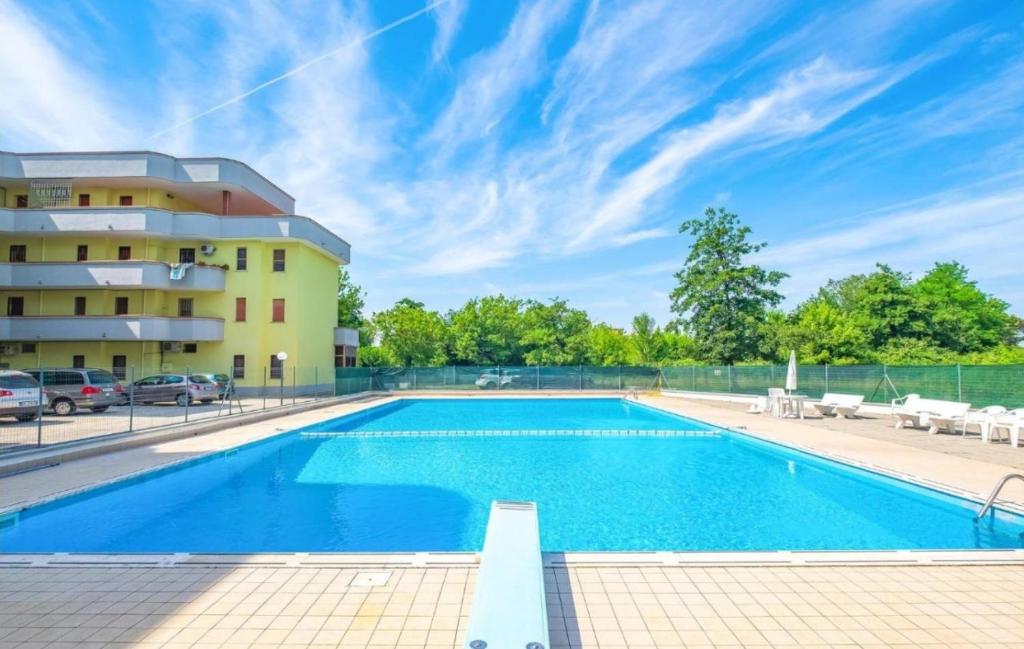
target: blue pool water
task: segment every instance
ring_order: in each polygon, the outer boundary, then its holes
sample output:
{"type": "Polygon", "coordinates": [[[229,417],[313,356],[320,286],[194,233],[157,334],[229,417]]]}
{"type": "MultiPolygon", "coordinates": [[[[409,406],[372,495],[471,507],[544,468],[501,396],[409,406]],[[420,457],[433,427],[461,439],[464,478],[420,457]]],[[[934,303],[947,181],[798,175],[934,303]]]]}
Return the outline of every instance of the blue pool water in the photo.
{"type": "Polygon", "coordinates": [[[544,550],[795,550],[1021,548],[1024,519],[1001,511],[979,524],[972,521],[978,505],[736,434],[664,436],[665,430],[716,432],[708,425],[619,400],[476,399],[472,400],[412,400],[306,428],[322,436],[288,433],[229,452],[21,512],[16,520],[0,520],[0,551],[202,552],[479,550],[482,544],[490,502],[496,498],[537,501],[544,550]],[[651,430],[659,433],[622,436],[464,434],[453,435],[380,436],[385,431],[488,430],[651,430]],[[352,431],[345,436],[323,437],[327,431],[352,431]]]}

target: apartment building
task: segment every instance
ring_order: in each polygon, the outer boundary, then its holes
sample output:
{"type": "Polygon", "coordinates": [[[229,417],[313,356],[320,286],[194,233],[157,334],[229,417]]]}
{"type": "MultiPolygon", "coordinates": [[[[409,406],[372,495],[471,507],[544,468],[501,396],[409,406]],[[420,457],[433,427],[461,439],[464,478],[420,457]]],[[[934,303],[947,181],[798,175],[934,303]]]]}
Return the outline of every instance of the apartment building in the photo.
{"type": "Polygon", "coordinates": [[[353,363],[358,339],[354,331],[336,329],[337,267],[350,262],[350,245],[309,217],[295,215],[294,199],[244,163],[222,158],[179,158],[152,152],[0,153],[0,367],[74,366],[110,368],[125,378],[187,369],[231,374],[243,388],[283,379],[301,385],[332,384],[333,366],[353,363]]]}

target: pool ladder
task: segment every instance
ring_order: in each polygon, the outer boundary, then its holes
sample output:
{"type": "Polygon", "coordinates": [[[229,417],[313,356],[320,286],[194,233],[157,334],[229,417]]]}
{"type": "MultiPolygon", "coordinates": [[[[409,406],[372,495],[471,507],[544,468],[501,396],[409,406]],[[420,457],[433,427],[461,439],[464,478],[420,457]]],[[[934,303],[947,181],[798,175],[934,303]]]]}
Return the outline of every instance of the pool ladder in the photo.
{"type": "Polygon", "coordinates": [[[1024,474],[1014,473],[1010,473],[1001,478],[992,491],[976,518],[976,520],[980,520],[988,511],[993,505],[995,500],[1007,482],[1013,479],[1018,479],[1024,481],[1024,474]]]}

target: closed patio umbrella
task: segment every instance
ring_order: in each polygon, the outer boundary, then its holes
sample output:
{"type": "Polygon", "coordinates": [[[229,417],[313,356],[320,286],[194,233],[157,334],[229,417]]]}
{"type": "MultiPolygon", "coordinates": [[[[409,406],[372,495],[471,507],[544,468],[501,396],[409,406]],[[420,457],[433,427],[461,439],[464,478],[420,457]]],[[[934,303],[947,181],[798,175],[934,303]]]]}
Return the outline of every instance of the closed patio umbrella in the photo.
{"type": "Polygon", "coordinates": [[[795,350],[791,350],[788,365],[786,379],[785,388],[790,394],[797,389],[797,364],[795,350]]]}

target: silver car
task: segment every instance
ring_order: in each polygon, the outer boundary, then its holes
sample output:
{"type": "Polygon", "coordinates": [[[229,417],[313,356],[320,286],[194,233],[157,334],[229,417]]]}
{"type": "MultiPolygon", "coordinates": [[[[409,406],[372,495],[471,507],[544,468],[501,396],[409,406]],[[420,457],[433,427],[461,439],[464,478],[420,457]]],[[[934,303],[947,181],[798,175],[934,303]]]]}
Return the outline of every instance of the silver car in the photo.
{"type": "Polygon", "coordinates": [[[26,373],[12,370],[0,370],[0,416],[13,416],[19,421],[31,421],[37,418],[41,396],[38,382],[30,375],[26,373]]]}
{"type": "Polygon", "coordinates": [[[122,400],[122,387],[112,373],[106,370],[95,368],[30,368],[23,371],[43,384],[46,401],[46,409],[60,416],[70,415],[81,409],[88,409],[96,413],[104,412],[111,406],[120,404],[122,400]]]}
{"type": "Polygon", "coordinates": [[[146,404],[166,402],[173,402],[182,407],[195,402],[210,403],[218,399],[218,385],[203,375],[195,374],[188,378],[183,374],[162,374],[143,378],[132,385],[131,395],[135,404],[146,404]]]}

